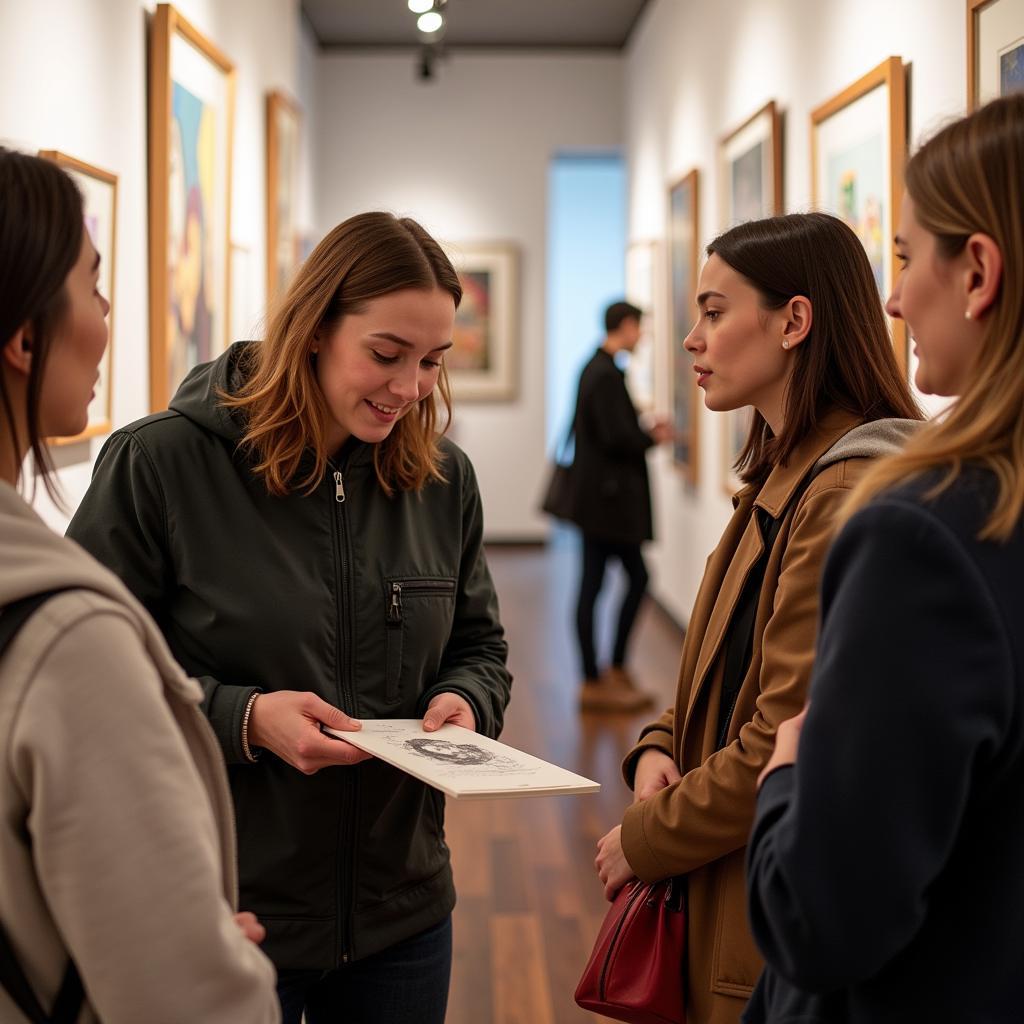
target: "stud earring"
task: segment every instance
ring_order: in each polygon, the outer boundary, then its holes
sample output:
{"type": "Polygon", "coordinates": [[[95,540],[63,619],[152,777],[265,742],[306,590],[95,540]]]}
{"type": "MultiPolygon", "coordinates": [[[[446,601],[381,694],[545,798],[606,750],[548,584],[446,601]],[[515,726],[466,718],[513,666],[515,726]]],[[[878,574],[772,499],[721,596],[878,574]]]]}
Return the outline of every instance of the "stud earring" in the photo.
{"type": "Polygon", "coordinates": [[[789,349],[791,343],[787,340],[783,340],[782,345],[783,349],[789,349]]]}
{"type": "Polygon", "coordinates": [[[964,318],[969,321],[973,319],[973,315],[969,309],[965,311],[964,318]]]}

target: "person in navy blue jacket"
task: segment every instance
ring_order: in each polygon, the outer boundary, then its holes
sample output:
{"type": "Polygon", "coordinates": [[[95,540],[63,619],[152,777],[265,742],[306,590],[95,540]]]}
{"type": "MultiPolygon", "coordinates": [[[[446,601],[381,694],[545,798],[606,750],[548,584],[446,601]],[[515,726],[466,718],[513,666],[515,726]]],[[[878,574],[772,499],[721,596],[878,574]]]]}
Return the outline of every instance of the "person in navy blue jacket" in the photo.
{"type": "Polygon", "coordinates": [[[1020,1022],[1024,1017],[1024,567],[1024,94],[1000,99],[941,131],[911,159],[896,246],[904,268],[889,302],[889,312],[907,322],[919,360],[915,379],[922,392],[957,397],[949,414],[920,431],[900,453],[874,467],[850,498],[850,517],[831,549],[822,581],[822,622],[808,708],[779,729],[775,753],[762,775],[748,858],[749,908],[753,932],[767,964],[744,1018],[746,1022],[1020,1022]]]}

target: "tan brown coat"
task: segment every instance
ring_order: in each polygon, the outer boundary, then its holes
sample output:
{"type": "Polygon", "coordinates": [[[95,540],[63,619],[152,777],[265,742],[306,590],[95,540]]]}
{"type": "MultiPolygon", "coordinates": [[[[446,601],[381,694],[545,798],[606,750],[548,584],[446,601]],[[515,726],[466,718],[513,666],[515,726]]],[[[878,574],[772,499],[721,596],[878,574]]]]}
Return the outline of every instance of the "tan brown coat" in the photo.
{"type": "Polygon", "coordinates": [[[756,778],[772,752],[777,725],[798,712],[804,703],[812,666],[817,623],[819,574],[833,533],[836,512],[869,463],[866,457],[843,459],[821,469],[793,508],[787,511],[767,566],[755,622],[752,660],[738,696],[725,748],[715,750],[726,634],[747,577],[764,549],[753,510],[756,505],[777,518],[816,462],[859,422],[845,413],[834,413],[798,447],[786,466],[776,466],[760,490],[750,485],[734,497],[735,511],[706,568],[685,637],[676,704],[645,729],[623,767],[630,785],[637,758],[647,748],[661,749],[675,759],[683,780],[627,810],[622,824],[622,844],[628,862],[639,877],[647,881],[680,874],[688,875],[688,1024],[732,1024],[737,1021],[763,966],[747,924],[744,866],[745,846],[754,815],[756,778]]]}

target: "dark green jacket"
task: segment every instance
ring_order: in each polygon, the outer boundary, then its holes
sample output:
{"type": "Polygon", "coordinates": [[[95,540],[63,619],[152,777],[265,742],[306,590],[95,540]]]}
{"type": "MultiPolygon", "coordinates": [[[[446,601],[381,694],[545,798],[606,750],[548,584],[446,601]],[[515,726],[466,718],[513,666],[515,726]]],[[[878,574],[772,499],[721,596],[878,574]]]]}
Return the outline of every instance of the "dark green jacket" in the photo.
{"type": "MultiPolygon", "coordinates": [[[[167,410],[114,432],[98,457],[93,481],[67,533],[117,573],[156,618],[177,660],[205,686],[205,707],[228,762],[237,818],[241,906],[256,913],[269,931],[264,949],[280,968],[324,969],[377,952],[444,919],[455,899],[443,828],[443,795],[376,759],[306,776],[267,752],[255,765],[245,761],[239,740],[243,710],[253,690],[310,690],[356,718],[420,718],[434,695],[456,691],[473,706],[479,731],[494,738],[500,731],[511,684],[497,602],[482,546],[482,512],[475,476],[467,457],[449,441],[442,442],[446,482],[388,499],[375,480],[371,446],[350,439],[314,493],[272,498],[236,449],[242,432],[237,419],[217,402],[217,387],[237,390],[239,342],[215,362],[194,369],[167,410]],[[336,471],[342,473],[345,501],[337,501],[336,471]],[[397,592],[399,615],[387,614],[397,592]]],[[[139,736],[139,755],[146,754],[145,736],[139,736]]]]}

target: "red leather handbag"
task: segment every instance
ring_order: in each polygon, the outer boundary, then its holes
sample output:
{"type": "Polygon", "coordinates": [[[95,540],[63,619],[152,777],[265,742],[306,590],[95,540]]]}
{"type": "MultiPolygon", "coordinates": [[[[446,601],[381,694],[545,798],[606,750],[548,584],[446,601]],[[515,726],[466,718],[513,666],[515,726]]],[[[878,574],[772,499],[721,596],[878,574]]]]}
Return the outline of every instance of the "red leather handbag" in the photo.
{"type": "Polygon", "coordinates": [[[635,880],[624,886],[617,895],[599,931],[594,948],[575,992],[575,1001],[584,1009],[631,1024],[685,1024],[684,961],[686,935],[684,881],[680,876],[649,884],[635,880]]]}

